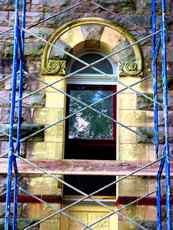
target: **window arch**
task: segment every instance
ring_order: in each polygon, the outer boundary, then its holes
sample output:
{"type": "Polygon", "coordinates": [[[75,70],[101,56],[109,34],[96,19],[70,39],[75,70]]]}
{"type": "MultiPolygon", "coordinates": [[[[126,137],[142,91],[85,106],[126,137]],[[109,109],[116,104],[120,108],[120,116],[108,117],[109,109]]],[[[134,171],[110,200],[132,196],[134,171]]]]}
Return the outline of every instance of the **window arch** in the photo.
{"type": "MultiPolygon", "coordinates": [[[[117,74],[116,72],[117,66],[116,64],[112,63],[111,59],[109,58],[104,59],[104,56],[101,52],[90,50],[91,51],[86,51],[77,57],[81,60],[84,61],[89,64],[99,61],[99,62],[92,66],[94,67],[106,74],[102,74],[91,68],[88,68],[78,72],[77,74],[72,75],[72,77],[68,78],[67,81],[68,84],[78,84],[103,85],[114,85],[116,84],[117,74]],[[102,61],[99,60],[103,59],[102,61]]],[[[81,69],[86,66],[85,65],[77,60],[72,60],[69,67],[69,73],[74,73],[80,69],[81,69]]]]}
{"type": "MultiPolygon", "coordinates": [[[[139,47],[136,43],[128,49],[128,52],[125,51],[125,47],[135,42],[134,36],[120,26],[107,20],[99,18],[82,18],[70,22],[60,27],[50,38],[44,50],[42,61],[42,76],[49,79],[57,82],[60,89],[66,93],[66,88],[68,94],[72,94],[78,91],[85,92],[88,94],[87,89],[90,93],[95,90],[116,92],[116,76],[128,76],[126,77],[139,76],[142,72],[143,64],[141,52],[139,47]],[[99,55],[103,56],[114,52],[109,58],[105,64],[113,64],[113,75],[114,79],[110,78],[109,82],[100,74],[98,79],[95,73],[91,74],[93,81],[88,79],[84,80],[84,75],[90,73],[82,73],[78,76],[74,76],[74,79],[67,76],[72,75],[70,71],[70,64],[68,67],[68,63],[71,62],[71,68],[75,70],[76,61],[71,61],[71,58],[76,57],[87,59],[87,53],[94,52],[98,58],[99,55]],[[120,50],[123,50],[120,55],[115,54],[120,50]],[[76,79],[81,80],[75,83],[75,78],[76,79]]],[[[64,129],[65,122],[61,124],[61,138],[57,138],[61,147],[59,157],[63,157],[65,144],[67,149],[66,141],[73,142],[75,147],[75,141],[90,143],[86,149],[87,145],[83,145],[84,147],[81,152],[87,151],[86,154],[90,151],[90,147],[94,148],[94,146],[101,146],[100,151],[95,151],[99,156],[102,155],[101,151],[111,145],[103,144],[105,141],[98,138],[93,139],[95,143],[100,141],[103,145],[99,144],[93,144],[91,139],[87,140],[76,138],[71,138],[74,140],[70,140],[69,135],[69,125],[66,123],[66,133],[64,132],[65,128],[64,129]]],[[[64,116],[69,114],[71,99],[66,98],[60,92],[62,101],[58,97],[57,109],[63,112],[64,116]],[[64,105],[67,101],[67,107],[64,105]]],[[[114,100],[109,104],[114,103],[115,112],[111,114],[116,118],[116,96],[114,100]]],[[[71,153],[70,157],[65,150],[65,158],[73,157],[77,157],[71,153]]],[[[70,151],[73,149],[75,150],[80,148],[71,147],[69,147],[70,151]]],[[[82,115],[80,112],[77,117],[81,119],[82,115]]],[[[96,159],[95,154],[90,154],[94,159],[96,159]]],[[[111,142],[113,140],[108,138],[107,143],[111,142]]],[[[101,180],[99,184],[101,188],[103,180],[101,180]]],[[[96,98],[99,96],[91,96],[91,98],[96,98]]],[[[77,138],[80,134],[74,134],[77,138]]],[[[115,138],[113,144],[115,150],[115,138]]],[[[107,73],[111,78],[112,72],[111,74],[107,73]]],[[[117,156],[118,160],[119,156],[117,156]]]]}
{"type": "Polygon", "coordinates": [[[101,50],[105,53],[109,53],[118,51],[122,49],[121,54],[123,55],[111,55],[114,62],[120,65],[119,73],[125,75],[136,76],[142,72],[143,68],[143,60],[141,50],[137,43],[128,48],[128,54],[125,50],[123,53],[123,48],[135,42],[135,38],[124,28],[115,23],[112,23],[111,21],[100,18],[94,17],[89,18],[84,18],[75,20],[67,23],[62,26],[50,37],[49,41],[46,45],[43,53],[42,64],[42,74],[56,74],[65,75],[66,61],[69,57],[68,52],[71,52],[76,55],[78,53],[82,50],[92,46],[97,50],[101,50]]]}

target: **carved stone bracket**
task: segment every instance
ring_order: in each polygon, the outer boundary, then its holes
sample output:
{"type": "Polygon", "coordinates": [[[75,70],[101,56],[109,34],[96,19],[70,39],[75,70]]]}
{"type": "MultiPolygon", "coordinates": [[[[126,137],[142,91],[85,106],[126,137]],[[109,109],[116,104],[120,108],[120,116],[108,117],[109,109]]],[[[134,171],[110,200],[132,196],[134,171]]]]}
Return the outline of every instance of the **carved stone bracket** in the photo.
{"type": "Polygon", "coordinates": [[[65,74],[66,64],[66,60],[57,60],[49,59],[47,65],[46,64],[42,70],[42,74],[54,74],[62,76],[66,75],[65,74]]]}
{"type": "Polygon", "coordinates": [[[141,71],[140,69],[139,71],[138,64],[135,62],[127,62],[121,65],[121,72],[122,70],[123,74],[128,75],[138,75],[141,71]]]}

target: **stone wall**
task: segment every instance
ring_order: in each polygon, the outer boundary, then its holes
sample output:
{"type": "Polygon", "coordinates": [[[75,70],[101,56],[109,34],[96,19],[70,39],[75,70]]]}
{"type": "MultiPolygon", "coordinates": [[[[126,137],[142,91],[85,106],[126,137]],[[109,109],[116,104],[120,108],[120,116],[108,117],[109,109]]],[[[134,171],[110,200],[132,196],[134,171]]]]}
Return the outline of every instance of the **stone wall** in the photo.
{"type": "MultiPolygon", "coordinates": [[[[151,1],[131,0],[83,1],[79,4],[74,0],[27,0],[27,27],[31,27],[31,31],[44,39],[48,39],[51,34],[61,25],[73,19],[85,17],[101,17],[118,23],[123,26],[138,39],[143,37],[151,32],[151,1]],[[59,15],[34,27],[31,26],[36,24],[57,13],[59,11],[59,15]],[[73,9],[66,10],[74,5],[73,9]]],[[[153,135],[153,122],[152,103],[142,97],[129,90],[124,93],[119,97],[121,114],[120,121],[133,128],[142,134],[148,134],[146,139],[137,138],[124,129],[120,128],[120,134],[119,141],[120,145],[121,159],[125,160],[129,155],[134,159],[153,159],[154,152],[151,144],[151,140],[153,135]]],[[[10,81],[12,66],[12,31],[0,35],[0,141],[0,153],[1,155],[7,152],[7,138],[3,133],[8,131],[9,115],[9,103],[11,86],[10,81]]],[[[51,99],[53,96],[50,91],[42,91],[31,97],[24,100],[23,125],[23,136],[27,135],[45,126],[58,117],[62,118],[63,114],[61,107],[64,105],[60,104],[55,107],[51,99]]],[[[23,155],[31,159],[50,159],[61,158],[60,156],[63,152],[63,148],[61,139],[63,134],[63,127],[60,127],[61,133],[55,133],[57,130],[48,131],[40,134],[22,144],[22,151],[23,155]],[[55,138],[54,144],[52,138],[55,138]],[[43,156],[46,151],[47,155],[43,156]]],[[[26,32],[25,55],[25,60],[26,70],[29,74],[26,77],[24,85],[24,95],[26,95],[42,86],[37,80],[41,79],[41,60],[45,42],[39,40],[26,32]]],[[[173,10],[173,5],[172,1],[168,1],[168,18],[169,24],[168,29],[169,33],[168,40],[168,71],[170,98],[169,104],[170,106],[170,140],[172,144],[172,116],[173,110],[172,73],[172,65],[173,57],[171,52],[173,44],[172,20],[173,10]]],[[[12,28],[14,21],[14,1],[8,0],[0,0],[0,31],[5,31],[12,28]]],[[[150,59],[151,61],[151,39],[141,43],[141,45],[144,61],[144,76],[151,77],[150,59]]],[[[30,184],[26,186],[32,192],[36,194],[39,188],[45,188],[42,184],[42,179],[36,177],[30,181],[30,178],[20,178],[23,185],[30,184]]],[[[35,206],[25,204],[24,210],[22,213],[21,218],[25,219],[30,218],[31,220],[39,218],[43,213],[36,217],[32,215],[33,209],[41,210],[43,206],[39,205],[35,206]],[[22,215],[26,214],[27,218],[22,215]]],[[[50,182],[50,178],[43,178],[47,181],[44,193],[55,194],[61,189],[55,181],[50,182]]],[[[146,181],[146,178],[142,178],[139,184],[139,191],[137,195],[147,191],[151,191],[154,187],[155,182],[146,181]],[[141,190],[141,183],[143,186],[141,190]]],[[[141,92],[145,92],[148,96],[152,96],[152,80],[147,80],[135,88],[141,92]]],[[[150,220],[149,216],[145,215],[142,211],[137,213],[132,208],[128,213],[137,219],[150,220]]],[[[160,129],[162,134],[163,118],[162,111],[160,111],[160,129]]],[[[124,83],[129,84],[137,80],[129,78],[128,82],[124,77],[124,83]]],[[[128,190],[122,189],[124,195],[130,195],[131,189],[128,190]]],[[[160,136],[160,145],[162,148],[163,140],[163,135],[160,136]]],[[[124,182],[120,186],[125,188],[128,182],[124,182]]],[[[4,189],[4,180],[1,180],[2,188],[2,192],[4,189]]],[[[131,177],[131,185],[137,182],[131,177]]],[[[159,78],[161,71],[161,64],[159,64],[159,78]]],[[[173,154],[173,146],[171,143],[171,154],[173,154]]],[[[162,84],[160,77],[158,85],[162,84]]],[[[48,229],[44,225],[41,229],[48,229]]],[[[158,6],[158,14],[160,14],[160,10],[158,6]]],[[[45,75],[46,82],[53,79],[46,79],[45,75]]],[[[54,223],[51,228],[54,229],[54,223]]],[[[22,204],[20,209],[23,210],[22,204]]],[[[153,221],[153,216],[150,221],[153,221]]],[[[56,218],[55,222],[59,221],[56,218]]],[[[162,101],[160,95],[160,102],[162,101]]]]}

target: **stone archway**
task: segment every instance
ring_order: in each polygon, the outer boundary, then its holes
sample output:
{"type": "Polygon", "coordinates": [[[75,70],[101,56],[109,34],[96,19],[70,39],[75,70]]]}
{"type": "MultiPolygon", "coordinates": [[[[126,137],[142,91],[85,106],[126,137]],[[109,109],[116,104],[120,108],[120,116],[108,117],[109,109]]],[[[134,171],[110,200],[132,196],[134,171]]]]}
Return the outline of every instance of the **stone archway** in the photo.
{"type": "Polygon", "coordinates": [[[141,53],[140,48],[135,42],[135,37],[126,30],[117,24],[107,20],[99,18],[83,18],[81,19],[75,20],[65,24],[55,31],[50,38],[44,50],[42,61],[42,74],[55,74],[64,75],[65,73],[66,60],[68,60],[69,54],[67,53],[71,53],[75,55],[83,49],[89,48],[93,46],[97,49],[100,49],[107,53],[113,53],[110,55],[114,61],[120,63],[120,74],[135,76],[141,73],[143,68],[142,54],[141,53]],[[122,50],[117,56],[116,53],[120,50],[122,50]],[[129,47],[128,49],[125,49],[125,45],[129,47]],[[130,47],[133,43],[135,44],[130,47]]]}

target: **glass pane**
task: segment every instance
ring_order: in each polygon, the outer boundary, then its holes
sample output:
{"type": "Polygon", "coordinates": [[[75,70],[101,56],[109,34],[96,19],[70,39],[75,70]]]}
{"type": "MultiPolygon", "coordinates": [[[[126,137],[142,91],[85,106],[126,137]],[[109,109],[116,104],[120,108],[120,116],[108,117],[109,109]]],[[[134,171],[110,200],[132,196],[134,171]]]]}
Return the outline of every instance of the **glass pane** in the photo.
{"type": "MultiPolygon", "coordinates": [[[[70,114],[77,113],[69,119],[69,132],[68,137],[71,139],[77,138],[82,139],[112,139],[113,125],[112,120],[103,116],[102,115],[95,112],[88,108],[82,111],[80,111],[84,106],[78,103],[71,99],[70,98],[69,108],[69,112],[70,114]]],[[[72,96],[86,103],[86,104],[90,104],[95,103],[101,99],[113,93],[112,92],[111,90],[106,91],[102,90],[71,90],[70,93],[72,96]]],[[[112,117],[112,97],[109,98],[100,102],[96,105],[94,105],[94,108],[107,115],[111,117],[112,117]]]]}
{"type": "MultiPolygon", "coordinates": [[[[106,59],[96,64],[92,67],[95,67],[105,73],[109,74],[113,74],[113,71],[112,66],[108,60],[106,59]]],[[[90,54],[86,54],[80,57],[80,59],[88,63],[89,64],[94,62],[104,57],[98,54],[92,53],[88,53],[90,54]]],[[[85,66],[85,65],[80,62],[76,61],[72,64],[70,72],[73,72],[85,66]]],[[[91,68],[88,68],[84,70],[79,72],[78,74],[101,74],[91,68]]]]}

